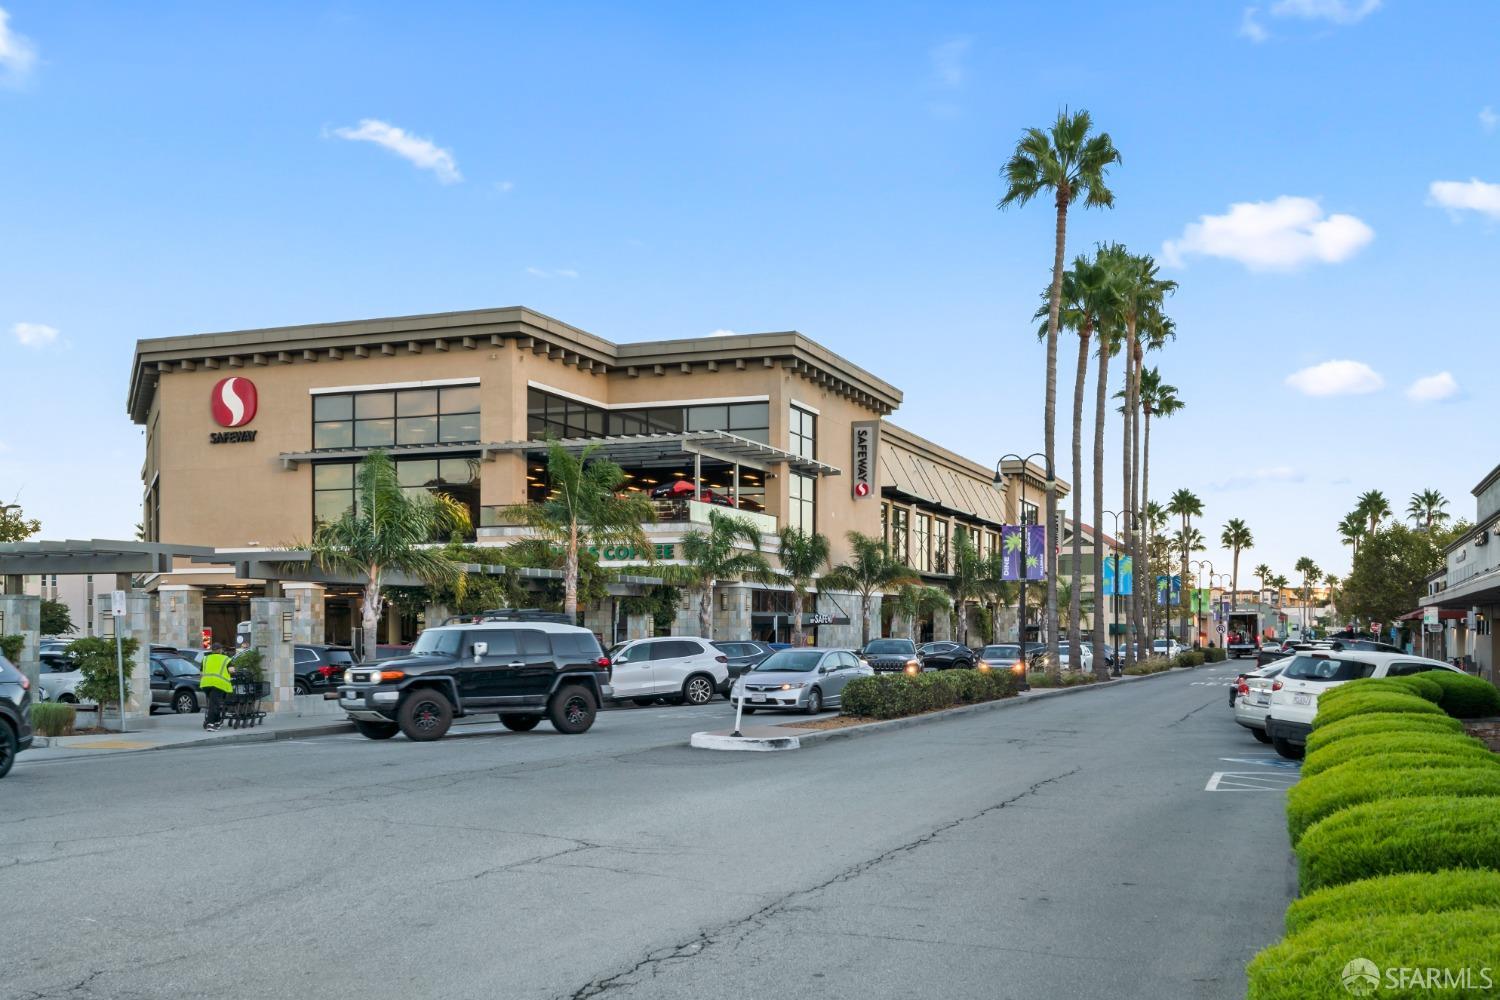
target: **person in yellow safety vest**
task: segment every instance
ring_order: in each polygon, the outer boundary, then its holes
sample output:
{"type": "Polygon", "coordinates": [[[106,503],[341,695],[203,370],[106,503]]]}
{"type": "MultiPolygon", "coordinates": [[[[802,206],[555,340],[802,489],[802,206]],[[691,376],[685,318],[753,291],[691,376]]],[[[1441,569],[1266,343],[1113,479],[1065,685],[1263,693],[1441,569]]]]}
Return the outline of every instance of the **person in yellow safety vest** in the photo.
{"type": "Polygon", "coordinates": [[[230,657],[225,655],[222,645],[214,644],[209,655],[204,657],[201,670],[200,689],[204,691],[206,699],[204,730],[216,731],[220,728],[224,698],[233,690],[230,676],[230,657]]]}

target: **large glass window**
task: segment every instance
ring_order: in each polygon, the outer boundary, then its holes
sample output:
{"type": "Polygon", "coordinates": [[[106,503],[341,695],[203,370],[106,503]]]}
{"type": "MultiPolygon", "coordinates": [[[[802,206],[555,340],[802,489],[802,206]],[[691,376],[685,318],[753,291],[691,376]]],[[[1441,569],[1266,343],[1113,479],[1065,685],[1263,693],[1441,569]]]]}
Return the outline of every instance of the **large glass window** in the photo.
{"type": "Polygon", "coordinates": [[[788,525],[809,535],[815,532],[816,525],[816,478],[789,472],[788,479],[788,525]]]}
{"type": "Polygon", "coordinates": [[[901,563],[909,565],[908,545],[909,519],[910,513],[906,508],[894,507],[892,511],[891,549],[893,557],[901,563]]]}
{"type": "Polygon", "coordinates": [[[1038,505],[1026,501],[1022,501],[1020,507],[1022,524],[1031,525],[1039,524],[1039,509],[1038,505]]]}
{"type": "Polygon", "coordinates": [[[315,395],[313,402],[313,449],[319,450],[478,442],[480,435],[478,386],[430,388],[315,395]]]}
{"type": "Polygon", "coordinates": [[[930,515],[918,514],[915,520],[915,529],[913,537],[913,552],[915,568],[920,571],[931,572],[931,529],[932,519],[930,515]]]}
{"type": "Polygon", "coordinates": [[[533,388],[528,390],[528,436],[532,438],[591,438],[643,434],[663,434],[710,430],[724,431],[762,443],[769,443],[769,404],[765,402],[634,408],[610,411],[533,388]]]}
{"type": "Polygon", "coordinates": [[[816,459],[816,414],[793,405],[790,409],[789,432],[789,451],[797,456],[809,459],[816,459]]]}
{"type": "MultiPolygon", "coordinates": [[[[471,526],[477,526],[479,517],[479,461],[477,457],[399,458],[394,459],[398,481],[406,492],[426,490],[447,495],[468,509],[471,526]]],[[[356,486],[357,462],[332,462],[313,465],[313,503],[314,529],[321,522],[338,520],[346,511],[356,509],[358,500],[356,486]]]]}
{"type": "Polygon", "coordinates": [[[937,573],[950,573],[949,562],[949,537],[950,525],[948,521],[940,519],[936,520],[933,551],[933,568],[937,573]]]}

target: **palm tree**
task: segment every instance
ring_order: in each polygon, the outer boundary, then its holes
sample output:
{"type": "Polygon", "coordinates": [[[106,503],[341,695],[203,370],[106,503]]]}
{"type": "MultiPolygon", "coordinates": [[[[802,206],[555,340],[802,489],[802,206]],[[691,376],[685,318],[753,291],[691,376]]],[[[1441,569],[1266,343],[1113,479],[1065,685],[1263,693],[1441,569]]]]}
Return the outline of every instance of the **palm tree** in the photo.
{"type": "Polygon", "coordinates": [[[1245,522],[1237,517],[1227,522],[1221,534],[1221,544],[1232,551],[1231,611],[1236,607],[1238,588],[1238,564],[1241,551],[1254,545],[1253,535],[1245,522]]]}
{"type": "Polygon", "coordinates": [[[907,621],[907,637],[916,643],[916,629],[918,621],[928,616],[947,610],[951,605],[950,597],[946,592],[935,586],[908,583],[900,586],[894,596],[894,605],[896,613],[907,621]]]}
{"type": "Polygon", "coordinates": [[[1426,489],[1421,492],[1412,494],[1407,509],[1407,515],[1410,520],[1421,525],[1430,532],[1434,525],[1449,520],[1451,515],[1443,509],[1448,505],[1448,501],[1438,490],[1426,489]]]}
{"type": "Polygon", "coordinates": [[[951,564],[952,576],[947,583],[958,619],[957,642],[968,645],[968,618],[967,611],[969,603],[981,600],[989,591],[989,560],[981,557],[967,530],[959,525],[954,532],[951,564]]]}
{"type": "Polygon", "coordinates": [[[862,620],[862,646],[869,642],[872,616],[872,599],[875,594],[884,593],[900,585],[920,583],[920,579],[906,566],[892,556],[883,540],[851,531],[846,536],[853,551],[851,560],[836,566],[822,578],[823,585],[855,592],[860,595],[862,620]]]}
{"type": "Polygon", "coordinates": [[[1336,592],[1341,583],[1341,579],[1335,574],[1329,573],[1324,578],[1324,583],[1329,589],[1329,604],[1332,605],[1336,603],[1336,592]]]}
{"type": "Polygon", "coordinates": [[[1275,589],[1275,606],[1279,608],[1282,603],[1282,594],[1289,584],[1288,578],[1282,574],[1278,574],[1269,581],[1275,589]]]}
{"type": "Polygon", "coordinates": [[[588,445],[576,456],[555,442],[550,442],[547,465],[550,490],[544,501],[507,507],[503,516],[534,528],[539,535],[562,548],[564,556],[564,614],[576,617],[579,573],[579,550],[590,545],[628,545],[644,553],[652,550],[641,524],[655,520],[654,508],[645,494],[621,492],[628,477],[614,461],[594,458],[598,445],[588,445]]]}
{"type": "MultiPolygon", "coordinates": [[[[1189,576],[1189,553],[1193,538],[1192,517],[1203,515],[1202,501],[1188,489],[1183,488],[1175,491],[1172,495],[1167,506],[1168,512],[1181,518],[1182,527],[1177,536],[1177,546],[1181,552],[1181,570],[1182,586],[1186,589],[1189,576]]],[[[1180,606],[1180,635],[1185,638],[1188,634],[1189,618],[1187,604],[1183,602],[1180,606]]]]}
{"type": "Polygon", "coordinates": [[[1294,566],[1294,571],[1302,575],[1302,629],[1305,634],[1309,623],[1311,591],[1314,579],[1321,579],[1323,573],[1310,557],[1305,556],[1298,559],[1294,566]]]}
{"type": "MultiPolygon", "coordinates": [[[[1059,584],[1059,601],[1060,611],[1063,606],[1068,606],[1070,615],[1072,607],[1079,607],[1081,614],[1092,615],[1095,607],[1094,594],[1080,594],[1074,593],[1082,588],[1077,586],[1077,581],[1069,580],[1061,580],[1059,584]]],[[[1070,619],[1065,621],[1065,626],[1071,626],[1076,623],[1070,619]]],[[[1076,646],[1070,645],[1070,650],[1081,648],[1076,646]]]]}
{"type": "Polygon", "coordinates": [[[1107,132],[1092,136],[1092,119],[1086,110],[1071,115],[1064,108],[1049,131],[1031,127],[1024,133],[1003,172],[1008,188],[998,208],[1023,205],[1044,192],[1051,192],[1056,214],[1052,279],[1049,295],[1044,422],[1044,452],[1050,476],[1046,492],[1047,602],[1047,641],[1051,660],[1057,661],[1057,498],[1055,474],[1056,361],[1068,207],[1081,196],[1086,207],[1111,207],[1115,198],[1105,183],[1106,171],[1121,159],[1107,132]]]}
{"type": "MultiPolygon", "coordinates": [[[[1151,421],[1153,416],[1169,418],[1184,408],[1185,403],[1176,396],[1177,388],[1162,381],[1158,367],[1140,372],[1140,403],[1142,422],[1141,498],[1149,498],[1150,442],[1151,421]]],[[[1138,571],[1144,579],[1150,576],[1151,568],[1149,563],[1150,555],[1151,524],[1144,523],[1144,537],[1139,547],[1144,557],[1138,571]]],[[[1146,634],[1152,634],[1150,601],[1145,601],[1143,611],[1146,621],[1146,634]]]]}
{"type": "MultiPolygon", "coordinates": [[[[1096,532],[1095,555],[1103,553],[1096,536],[1102,531],[1104,513],[1104,443],[1109,361],[1120,350],[1120,284],[1123,271],[1118,253],[1099,247],[1094,257],[1101,281],[1088,283],[1092,300],[1083,305],[1094,316],[1098,359],[1096,376],[1093,442],[1093,522],[1096,532]]],[[[1106,643],[1106,625],[1102,614],[1094,617],[1093,640],[1096,672],[1103,676],[1107,669],[1104,663],[1104,647],[1106,643]]],[[[1096,557],[1094,561],[1094,594],[1103,594],[1103,559],[1096,557]]],[[[1134,644],[1126,643],[1126,659],[1134,660],[1134,644]]],[[[1143,579],[1137,573],[1135,579],[1143,579]]]]}
{"type": "Polygon", "coordinates": [[[805,614],[808,589],[814,578],[828,567],[830,552],[829,538],[816,532],[804,533],[798,528],[787,526],[779,531],[780,550],[779,558],[783,575],[787,577],[793,589],[795,616],[792,628],[792,645],[799,646],[803,645],[803,618],[805,614]]]}
{"type": "Polygon", "coordinates": [[[1344,517],[1339,526],[1339,533],[1342,539],[1342,544],[1352,546],[1352,554],[1351,559],[1357,558],[1360,544],[1367,531],[1365,518],[1358,509],[1344,517]]]}
{"type": "Polygon", "coordinates": [[[1378,490],[1370,490],[1360,496],[1357,502],[1356,511],[1369,521],[1369,533],[1373,534],[1378,530],[1380,521],[1386,517],[1392,515],[1392,511],[1388,501],[1382,492],[1378,490]]]}
{"type": "Polygon", "coordinates": [[[356,472],[355,505],[336,520],[318,522],[309,547],[313,563],[326,570],[351,573],[364,579],[361,607],[361,637],[365,655],[374,655],[378,626],[384,611],[383,581],[386,574],[394,572],[420,579],[429,586],[453,585],[463,576],[459,565],[443,547],[430,544],[444,534],[467,534],[471,526],[467,507],[443,494],[423,490],[406,493],[398,479],[394,463],[386,453],[376,450],[364,457],[356,472]]]}
{"type": "Polygon", "coordinates": [[[713,590],[719,580],[740,579],[769,583],[776,576],[763,555],[760,530],[745,518],[709,511],[709,527],[707,531],[695,528],[685,533],[681,543],[681,555],[685,563],[666,575],[696,591],[699,604],[699,630],[702,638],[713,639],[713,590]],[[740,550],[743,543],[750,551],[740,550]]]}
{"type": "Polygon", "coordinates": [[[1272,576],[1272,571],[1268,564],[1264,563],[1259,563],[1254,570],[1254,575],[1258,578],[1259,584],[1259,591],[1257,603],[1263,602],[1267,579],[1272,576]]]}

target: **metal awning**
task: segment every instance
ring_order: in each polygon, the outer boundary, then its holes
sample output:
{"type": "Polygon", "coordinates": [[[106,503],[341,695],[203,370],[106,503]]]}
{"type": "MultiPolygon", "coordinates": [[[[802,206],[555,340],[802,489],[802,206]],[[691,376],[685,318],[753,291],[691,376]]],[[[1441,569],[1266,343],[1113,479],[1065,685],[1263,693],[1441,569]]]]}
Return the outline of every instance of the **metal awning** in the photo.
{"type": "Polygon", "coordinates": [[[185,559],[213,553],[212,547],[146,542],[97,539],[6,543],[0,545],[0,576],[44,574],[75,575],[111,575],[162,573],[171,571],[175,559],[185,559]]]}
{"type": "MultiPolygon", "coordinates": [[[[842,474],[838,468],[723,431],[691,431],[680,433],[622,435],[609,437],[560,439],[555,442],[570,452],[579,452],[592,447],[595,454],[620,464],[638,464],[688,455],[760,469],[783,463],[798,473],[811,476],[836,476],[842,474]]],[[[482,447],[495,452],[545,452],[553,442],[548,439],[487,444],[482,447]]]]}
{"type": "Polygon", "coordinates": [[[417,445],[395,446],[380,448],[350,448],[291,453],[281,453],[278,457],[285,470],[295,469],[299,462],[324,461],[359,461],[375,450],[381,450],[394,458],[461,456],[473,456],[477,451],[480,461],[487,461],[493,458],[496,448],[492,445],[472,443],[466,444],[417,445]]]}

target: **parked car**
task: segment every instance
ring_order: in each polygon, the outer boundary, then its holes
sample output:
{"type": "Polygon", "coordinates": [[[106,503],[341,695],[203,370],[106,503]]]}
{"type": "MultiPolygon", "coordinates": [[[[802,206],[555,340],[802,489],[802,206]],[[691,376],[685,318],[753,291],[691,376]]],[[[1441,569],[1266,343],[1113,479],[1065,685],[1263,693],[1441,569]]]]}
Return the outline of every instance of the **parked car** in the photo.
{"type": "Polygon", "coordinates": [[[496,712],[505,728],[522,733],[534,729],[545,717],[560,734],[582,734],[592,727],[601,700],[610,696],[610,665],[593,633],[580,627],[549,622],[485,621],[426,629],[419,635],[410,655],[348,669],[337,700],[363,736],[381,741],[401,732],[413,741],[433,741],[445,735],[455,717],[496,712]]]}
{"type": "Polygon", "coordinates": [[[155,652],[150,653],[150,680],[151,702],[148,714],[159,708],[170,708],[177,714],[195,713],[199,710],[199,683],[201,676],[198,666],[187,659],[176,654],[174,649],[173,653],[155,652]]]}
{"type": "Polygon", "coordinates": [[[621,643],[610,649],[613,697],[617,700],[632,700],[638,705],[647,705],[664,698],[676,703],[707,704],[717,691],[729,695],[728,656],[707,640],[695,637],[655,637],[621,643]]]}
{"type": "Polygon", "coordinates": [[[857,655],[877,673],[904,672],[910,674],[920,673],[923,669],[914,643],[909,639],[883,638],[869,640],[857,655]]]}
{"type": "Polygon", "coordinates": [[[975,652],[966,645],[950,641],[933,641],[917,647],[917,654],[923,669],[970,669],[975,666],[977,659],[975,652]]]}
{"type": "Polygon", "coordinates": [[[1019,644],[989,644],[981,649],[978,659],[978,670],[1008,670],[1022,675],[1025,671],[1019,644]]]}
{"type": "Polygon", "coordinates": [[[357,665],[351,649],[323,644],[295,644],[294,649],[294,694],[303,695],[325,690],[338,684],[347,669],[357,665]]]}
{"type": "Polygon", "coordinates": [[[11,769],[18,753],[28,749],[33,742],[30,714],[32,699],[32,687],[29,679],[0,653],[0,778],[4,777],[11,769]]]}
{"type": "Polygon", "coordinates": [[[1235,687],[1231,688],[1231,706],[1236,723],[1250,730],[1256,739],[1264,744],[1272,741],[1265,727],[1265,716],[1270,703],[1274,681],[1285,668],[1285,662],[1279,662],[1241,674],[1237,679],[1235,687]]]}
{"type": "Polygon", "coordinates": [[[179,647],[174,650],[175,654],[189,661],[201,670],[203,658],[209,654],[210,650],[203,649],[200,647],[179,647]]]}
{"type": "Polygon", "coordinates": [[[750,715],[761,709],[793,710],[815,715],[826,708],[840,708],[843,689],[849,681],[861,676],[872,676],[875,670],[849,650],[802,647],[778,651],[741,677],[737,683],[734,697],[743,698],[743,711],[750,715]]]}
{"type": "Polygon", "coordinates": [[[1286,661],[1283,671],[1272,683],[1272,695],[1264,717],[1264,724],[1273,746],[1282,757],[1300,759],[1317,710],[1319,695],[1330,688],[1352,680],[1368,677],[1404,676],[1429,671],[1441,670],[1460,672],[1456,667],[1441,661],[1399,653],[1330,649],[1302,651],[1286,661]]]}
{"type": "Polygon", "coordinates": [[[45,652],[40,655],[39,685],[42,690],[43,700],[65,703],[78,703],[79,699],[76,689],[83,677],[71,655],[59,652],[45,652]]]}
{"type": "Polygon", "coordinates": [[[1282,660],[1298,652],[1313,650],[1327,650],[1336,648],[1333,643],[1325,640],[1290,640],[1280,643],[1265,643],[1257,657],[1257,665],[1265,665],[1282,660]]]}
{"type": "Polygon", "coordinates": [[[716,641],[711,644],[728,657],[727,665],[730,685],[742,674],[774,653],[775,649],[768,642],[748,641],[716,641]]]}
{"type": "MultiPolygon", "coordinates": [[[[1081,650],[1077,664],[1073,660],[1069,642],[1060,642],[1058,648],[1058,656],[1061,669],[1066,670],[1078,669],[1088,671],[1093,669],[1093,655],[1091,645],[1081,643],[1081,650]]],[[[1045,670],[1048,665],[1049,652],[1043,647],[1030,655],[1030,670],[1045,670]]]]}
{"type": "Polygon", "coordinates": [[[1151,646],[1151,655],[1155,657],[1175,657],[1184,651],[1184,647],[1174,639],[1154,639],[1151,646]]]}
{"type": "Polygon", "coordinates": [[[73,640],[62,638],[41,639],[38,645],[38,653],[64,653],[73,640]]]}

